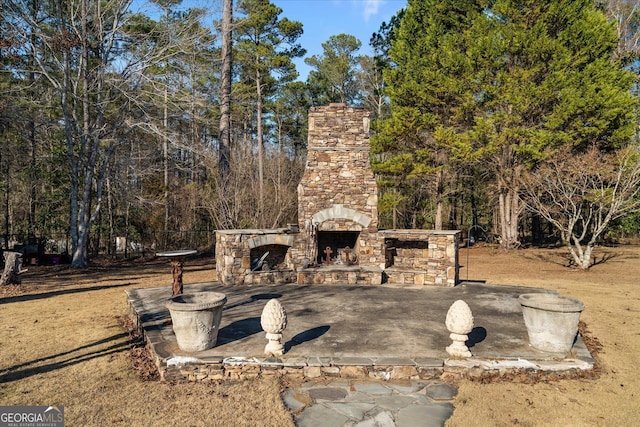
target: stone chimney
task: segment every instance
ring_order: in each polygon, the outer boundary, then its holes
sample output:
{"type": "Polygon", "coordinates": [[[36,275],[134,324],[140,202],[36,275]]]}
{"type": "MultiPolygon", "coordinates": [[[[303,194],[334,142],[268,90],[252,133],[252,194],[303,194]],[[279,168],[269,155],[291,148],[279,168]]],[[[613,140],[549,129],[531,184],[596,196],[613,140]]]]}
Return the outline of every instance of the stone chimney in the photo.
{"type": "Polygon", "coordinates": [[[362,108],[348,107],[344,104],[330,104],[329,106],[313,107],[309,112],[308,151],[305,171],[298,188],[298,221],[302,231],[317,222],[321,230],[365,230],[376,233],[378,225],[378,212],[377,207],[378,197],[376,181],[372,171],[369,156],[370,147],[369,134],[369,112],[362,108]],[[353,222],[360,226],[346,223],[353,222]]]}

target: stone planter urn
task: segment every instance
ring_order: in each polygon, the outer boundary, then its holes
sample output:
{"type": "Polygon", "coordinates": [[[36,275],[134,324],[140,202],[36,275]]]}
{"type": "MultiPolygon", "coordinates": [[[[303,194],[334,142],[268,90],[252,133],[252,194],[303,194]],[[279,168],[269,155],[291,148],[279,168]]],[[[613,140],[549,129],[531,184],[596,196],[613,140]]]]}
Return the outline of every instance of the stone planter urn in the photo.
{"type": "Polygon", "coordinates": [[[184,293],[172,297],[167,304],[172,319],[173,327],[179,348],[184,351],[193,352],[206,350],[215,346],[223,312],[223,307],[227,300],[225,294],[214,292],[199,292],[190,294],[184,293]]]}
{"type": "Polygon", "coordinates": [[[584,304],[579,300],[555,294],[541,293],[532,293],[519,295],[519,301],[522,307],[523,315],[531,346],[535,348],[546,352],[567,354],[571,349],[577,334],[580,315],[584,308],[584,304]]]}

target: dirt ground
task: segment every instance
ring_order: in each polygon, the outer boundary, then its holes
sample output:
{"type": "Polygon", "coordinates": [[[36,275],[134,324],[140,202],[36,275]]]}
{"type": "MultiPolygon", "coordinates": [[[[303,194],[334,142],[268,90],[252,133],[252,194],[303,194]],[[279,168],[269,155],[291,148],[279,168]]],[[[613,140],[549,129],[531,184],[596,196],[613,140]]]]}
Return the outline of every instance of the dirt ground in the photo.
{"type": "MultiPolygon", "coordinates": [[[[0,288],[0,405],[64,405],[66,426],[174,426],[293,426],[292,418],[278,397],[282,384],[270,378],[229,384],[170,384],[148,379],[149,370],[136,369],[138,359],[131,359],[130,340],[120,321],[126,310],[125,289],[169,285],[171,278],[167,262],[163,260],[100,262],[87,270],[73,271],[63,267],[32,267],[22,275],[23,285],[0,288]]],[[[582,316],[589,332],[603,347],[597,356],[601,375],[596,379],[551,380],[526,378],[486,383],[461,380],[450,426],[546,426],[637,425],[640,408],[640,374],[635,364],[640,353],[640,294],[636,278],[640,276],[640,246],[598,247],[596,265],[587,272],[568,269],[564,251],[556,249],[528,249],[507,253],[491,246],[460,250],[461,277],[496,284],[532,286],[554,289],[565,295],[581,299],[587,306],[582,316]]],[[[214,259],[200,258],[187,262],[185,283],[215,280],[214,259]]]]}

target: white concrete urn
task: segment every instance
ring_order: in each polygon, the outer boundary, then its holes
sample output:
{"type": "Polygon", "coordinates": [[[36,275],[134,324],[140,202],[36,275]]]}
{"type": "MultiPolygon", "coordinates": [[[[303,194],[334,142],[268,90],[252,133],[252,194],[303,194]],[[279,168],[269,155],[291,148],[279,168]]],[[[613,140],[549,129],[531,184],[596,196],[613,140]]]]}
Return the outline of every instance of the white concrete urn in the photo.
{"type": "Polygon", "coordinates": [[[551,293],[533,293],[519,295],[519,301],[522,308],[524,320],[531,346],[539,350],[554,353],[568,353],[572,348],[578,332],[578,325],[581,313],[584,309],[584,304],[579,300],[551,293]]]}
{"type": "Polygon", "coordinates": [[[450,337],[453,341],[451,345],[446,348],[447,353],[454,358],[467,358],[472,356],[472,355],[465,343],[468,339],[468,334],[473,330],[473,315],[467,303],[461,300],[457,300],[452,304],[447,313],[445,324],[450,333],[450,337]]]}
{"type": "Polygon", "coordinates": [[[215,346],[222,317],[223,307],[227,300],[225,294],[214,292],[199,292],[195,293],[184,293],[172,297],[167,304],[171,317],[174,331],[178,345],[181,350],[191,352],[203,351],[215,346]]]}
{"type": "Polygon", "coordinates": [[[266,339],[269,341],[265,347],[264,353],[268,355],[277,356],[284,354],[284,346],[282,343],[282,333],[287,325],[287,315],[285,310],[277,299],[271,299],[266,304],[261,315],[261,325],[266,334],[266,339]]]}

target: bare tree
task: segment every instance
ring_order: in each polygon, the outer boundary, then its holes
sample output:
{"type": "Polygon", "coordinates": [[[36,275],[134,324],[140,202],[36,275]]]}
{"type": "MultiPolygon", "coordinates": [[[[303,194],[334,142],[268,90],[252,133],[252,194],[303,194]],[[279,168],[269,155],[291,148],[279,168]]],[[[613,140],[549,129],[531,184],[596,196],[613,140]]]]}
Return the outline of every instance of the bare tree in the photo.
{"type": "Polygon", "coordinates": [[[604,12],[611,20],[615,21],[619,40],[617,48],[615,52],[615,57],[627,64],[635,64],[637,68],[637,61],[640,56],[640,2],[632,0],[598,0],[604,10],[604,12]]]}
{"type": "MultiPolygon", "coordinates": [[[[186,11],[167,37],[166,27],[130,10],[131,0],[113,0],[101,1],[79,0],[71,2],[2,2],[7,19],[8,29],[21,47],[21,54],[30,58],[21,69],[14,68],[15,74],[24,75],[34,73],[58,94],[51,114],[60,113],[54,120],[60,127],[66,146],[69,181],[69,229],[72,242],[72,266],[81,267],[87,264],[89,236],[99,218],[107,179],[125,162],[115,162],[116,150],[132,143],[131,136],[138,131],[156,136],[175,145],[181,140],[179,158],[187,165],[191,142],[184,131],[187,114],[180,114],[180,127],[170,122],[167,130],[166,114],[157,107],[179,104],[179,111],[195,111],[194,85],[186,83],[185,61],[212,44],[208,29],[200,28],[201,11],[186,11]],[[158,65],[171,62],[181,72],[182,84],[170,86],[169,99],[165,99],[170,78],[158,78],[158,65]],[[186,93],[187,99],[177,98],[186,93]]],[[[113,189],[118,182],[114,181],[107,185],[113,189]]],[[[147,155],[140,163],[149,164],[147,155]]]]}
{"type": "Polygon", "coordinates": [[[363,103],[373,114],[372,120],[384,118],[388,111],[388,100],[384,93],[385,86],[382,72],[383,68],[375,57],[365,55],[359,57],[360,68],[357,72],[358,82],[363,99],[363,103]]]}
{"type": "Polygon", "coordinates": [[[590,267],[594,247],[612,221],[640,209],[640,152],[637,147],[631,146],[612,154],[604,154],[593,149],[584,154],[567,153],[550,159],[535,171],[525,173],[522,180],[523,200],[530,211],[535,212],[554,226],[570,253],[573,261],[579,268],[586,269],[590,267]]]}
{"type": "Polygon", "coordinates": [[[115,135],[107,129],[107,110],[110,104],[109,78],[109,66],[115,58],[122,21],[130,2],[126,0],[116,0],[104,3],[83,0],[73,3],[58,3],[49,21],[55,24],[57,30],[51,33],[44,24],[35,17],[22,16],[46,47],[46,52],[32,52],[39,65],[39,70],[57,90],[59,95],[69,162],[71,182],[70,195],[70,232],[72,240],[72,266],[79,267],[86,265],[88,257],[88,243],[91,226],[99,213],[102,200],[103,183],[108,163],[116,147],[115,135]]]}
{"type": "Polygon", "coordinates": [[[67,151],[70,182],[70,234],[72,238],[72,265],[77,268],[86,264],[88,255],[88,242],[91,226],[99,212],[102,196],[102,187],[107,165],[116,145],[115,128],[108,128],[111,90],[109,66],[114,59],[119,47],[119,36],[123,18],[129,5],[130,0],[113,0],[106,2],[93,2],[83,0],[76,2],[43,2],[38,9],[22,2],[10,2],[6,12],[11,16],[12,34],[23,42],[24,50],[30,55],[32,67],[21,72],[36,73],[45,78],[58,95],[58,103],[67,151]]]}
{"type": "MultiPolygon", "coordinates": [[[[245,152],[239,144],[231,153],[230,165],[242,165],[242,167],[231,167],[225,194],[223,198],[220,184],[211,181],[199,188],[198,208],[207,213],[213,223],[219,224],[223,221],[222,214],[227,217],[229,228],[243,228],[254,227],[258,224],[265,224],[269,227],[281,227],[296,221],[297,209],[297,186],[304,170],[304,159],[298,156],[289,157],[286,153],[275,152],[265,158],[265,172],[267,196],[262,211],[254,210],[260,198],[259,188],[255,184],[255,170],[258,160],[252,152],[245,152]]],[[[206,153],[205,157],[209,158],[206,163],[212,167],[215,163],[215,159],[211,158],[214,153],[206,153]]],[[[217,177],[212,172],[210,177],[217,177]]]]}

